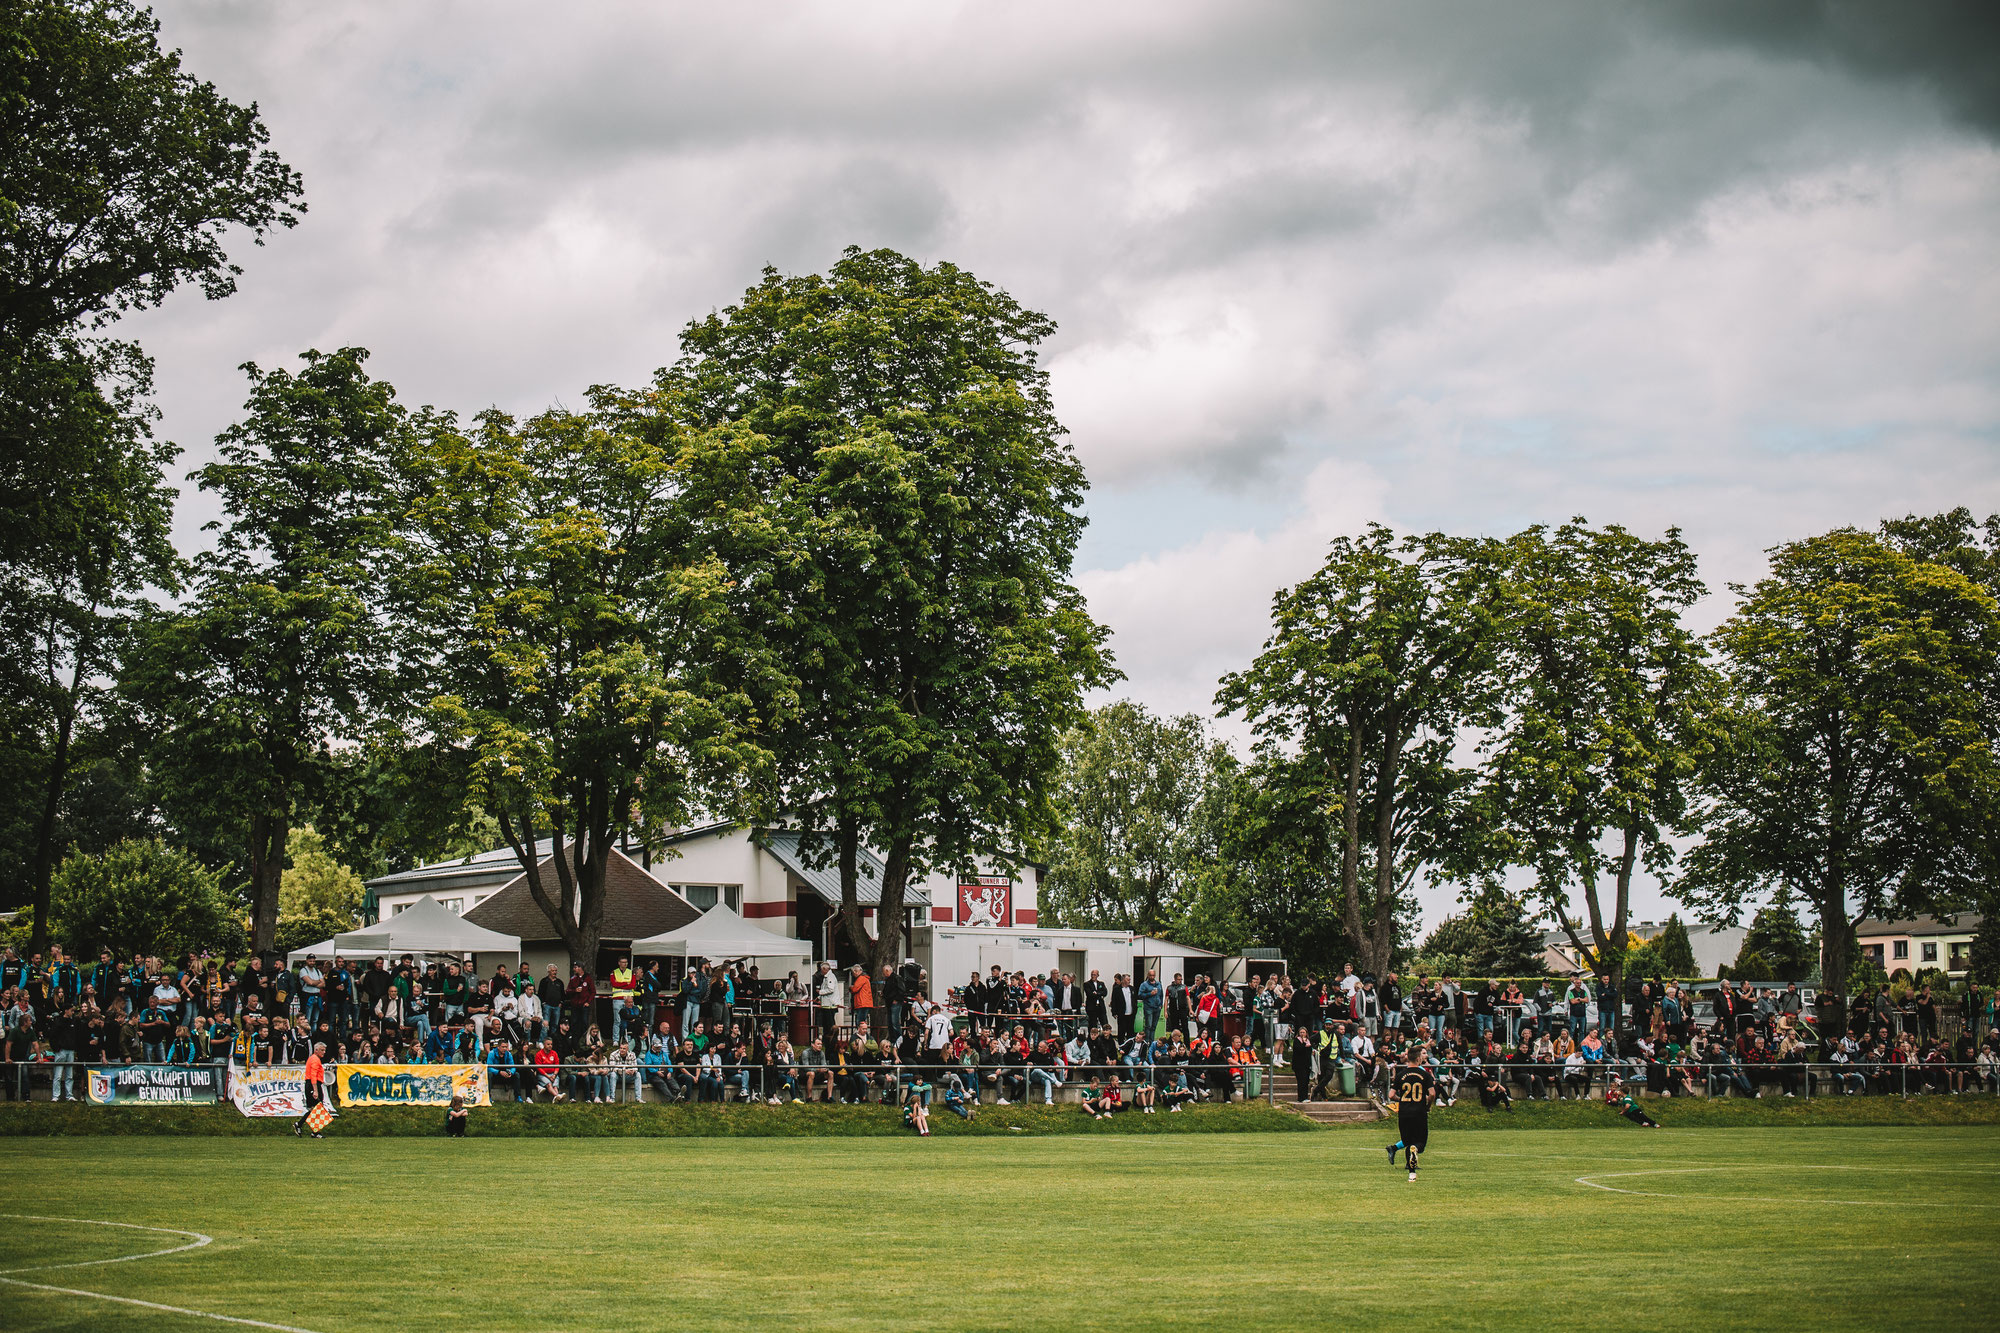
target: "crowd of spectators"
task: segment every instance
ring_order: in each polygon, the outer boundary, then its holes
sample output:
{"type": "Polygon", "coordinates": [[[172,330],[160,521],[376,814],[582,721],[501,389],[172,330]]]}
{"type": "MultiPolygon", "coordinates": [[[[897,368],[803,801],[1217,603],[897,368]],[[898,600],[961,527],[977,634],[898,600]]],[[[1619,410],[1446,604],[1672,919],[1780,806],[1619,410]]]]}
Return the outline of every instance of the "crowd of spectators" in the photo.
{"type": "Polygon", "coordinates": [[[1490,1107],[1509,1105],[1516,1096],[1534,1099],[1584,1098],[1615,1080],[1663,1096],[1739,1096],[2000,1091],[2000,1038],[1990,1029],[1981,1043],[1966,1029],[1948,1042],[1939,1033],[1937,1004],[1927,988],[1919,993],[1908,1023],[1871,995],[1853,1007],[1854,1027],[1821,1045],[1796,982],[1777,990],[1743,981],[1722,984],[1701,999],[1709,1011],[1706,1024],[1697,1018],[1697,997],[1674,982],[1641,982],[1629,1003],[1619,1003],[1608,977],[1572,979],[1559,994],[1546,978],[1528,993],[1516,982],[1484,981],[1468,990],[1449,978],[1422,979],[1406,992],[1393,973],[1378,983],[1349,969],[1332,982],[1277,986],[1289,1061],[1301,1101],[1323,1100],[1336,1071],[1352,1070],[1356,1087],[1386,1095],[1388,1072],[1413,1044],[1422,1046],[1448,1105],[1469,1087],[1490,1107]]]}
{"type": "Polygon", "coordinates": [[[293,1065],[324,1041],[329,1064],[484,1063],[492,1089],[522,1099],[603,1102],[649,1097],[665,1101],[903,1102],[917,1086],[961,1115],[980,1104],[1080,1098],[1091,1115],[1240,1098],[1277,1064],[1289,1064],[1299,1101],[1325,1100],[1335,1082],[1384,1096],[1391,1068],[1411,1044],[1422,1045],[1448,1102],[1475,1091],[1489,1107],[1524,1098],[1588,1097],[1615,1077],[1664,1096],[2000,1091],[2000,1041],[1942,1034],[1936,1000],[1926,987],[1899,1008],[1884,990],[1855,996],[1848,1032],[1820,1042],[1799,989],[1725,985],[1700,999],[1674,983],[1645,983],[1622,1005],[1605,977],[1519,984],[1342,973],[1326,980],[1272,976],[1226,986],[1207,976],[977,972],[937,1003],[921,968],[813,972],[766,983],[754,968],[696,963],[670,984],[658,961],[639,969],[620,958],[603,985],[582,968],[496,969],[484,978],[450,960],[305,958],[297,964],[191,955],[179,961],[21,957],[10,948],[0,960],[0,1093],[12,1100],[43,1084],[55,1100],[81,1099],[78,1067],[113,1063],[293,1065]],[[794,1042],[793,1013],[807,1013],[806,1039],[794,1042]]]}

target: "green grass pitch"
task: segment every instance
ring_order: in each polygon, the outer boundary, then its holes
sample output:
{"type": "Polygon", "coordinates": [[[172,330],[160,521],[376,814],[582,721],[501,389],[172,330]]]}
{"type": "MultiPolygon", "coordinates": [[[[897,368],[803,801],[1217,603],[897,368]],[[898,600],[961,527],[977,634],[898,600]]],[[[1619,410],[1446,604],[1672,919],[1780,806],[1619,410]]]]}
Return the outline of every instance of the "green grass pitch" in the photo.
{"type": "Polygon", "coordinates": [[[0,1284],[0,1328],[196,1330],[240,1326],[152,1308],[161,1305],[324,1333],[391,1327],[638,1330],[669,1327],[1010,1329],[1183,1328],[1994,1328],[2000,1302],[2000,1127],[1964,1127],[1436,1132],[1417,1183],[1386,1165],[1389,1123],[1306,1134],[898,1139],[714,1140],[55,1138],[0,1141],[5,1212],[199,1232],[212,1243],[152,1258],[89,1264],[195,1242],[181,1234],[0,1218],[0,1272],[12,1280],[151,1301],[146,1307],[0,1284]]]}

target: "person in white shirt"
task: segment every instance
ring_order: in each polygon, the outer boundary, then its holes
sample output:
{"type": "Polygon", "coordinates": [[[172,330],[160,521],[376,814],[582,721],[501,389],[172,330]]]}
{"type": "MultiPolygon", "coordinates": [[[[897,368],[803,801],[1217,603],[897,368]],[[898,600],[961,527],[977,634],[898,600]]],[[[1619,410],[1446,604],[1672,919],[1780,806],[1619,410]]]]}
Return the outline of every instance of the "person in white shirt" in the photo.
{"type": "Polygon", "coordinates": [[[501,1031],[509,1040],[518,1045],[526,1038],[520,1024],[518,999],[510,989],[503,989],[494,997],[492,1017],[499,1025],[501,1031]]]}
{"type": "Polygon", "coordinates": [[[542,1005],[533,987],[519,992],[514,998],[516,1021],[532,1041],[538,1041],[542,1034],[542,1005]]]}
{"type": "Polygon", "coordinates": [[[1587,1062],[1579,1049],[1573,1049],[1564,1061],[1564,1070],[1562,1078],[1562,1090],[1581,1099],[1588,1097],[1592,1076],[1587,1062]]]}
{"type": "Polygon", "coordinates": [[[950,1016],[941,1006],[932,1010],[925,1022],[925,1046],[930,1056],[931,1063],[941,1069],[944,1063],[944,1052],[951,1044],[953,1033],[953,1024],[950,1016]]]}
{"type": "Polygon", "coordinates": [[[1076,1067],[1087,1066],[1092,1058],[1088,1041],[1083,1031],[1079,1030],[1064,1047],[1064,1055],[1069,1066],[1076,1067]]]}
{"type": "Polygon", "coordinates": [[[831,962],[822,960],[812,983],[813,999],[818,1012],[818,1019],[822,1037],[830,1050],[838,1040],[838,1020],[842,989],[840,981],[833,971],[831,962]]]}
{"type": "Polygon", "coordinates": [[[1352,963],[1345,963],[1343,967],[1343,974],[1338,983],[1341,990],[1351,997],[1360,983],[1360,978],[1355,974],[1352,963]]]}

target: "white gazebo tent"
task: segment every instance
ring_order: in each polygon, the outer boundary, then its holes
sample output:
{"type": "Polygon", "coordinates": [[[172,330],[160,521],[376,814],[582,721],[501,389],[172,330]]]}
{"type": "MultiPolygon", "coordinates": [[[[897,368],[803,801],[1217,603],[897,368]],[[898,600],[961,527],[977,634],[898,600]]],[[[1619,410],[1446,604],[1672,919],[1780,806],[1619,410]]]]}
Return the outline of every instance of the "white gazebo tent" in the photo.
{"type": "Polygon", "coordinates": [[[812,967],[810,942],[781,936],[750,923],[726,904],[719,902],[695,921],[678,929],[632,942],[631,957],[697,957],[717,961],[745,959],[778,961],[783,967],[807,971],[812,967]]]}
{"type": "Polygon", "coordinates": [[[431,954],[511,953],[519,964],[521,938],[480,927],[436,903],[428,894],[400,913],[363,930],[336,934],[330,942],[335,951],[344,956],[431,954]]]}
{"type": "Polygon", "coordinates": [[[377,957],[393,957],[393,951],[387,948],[361,949],[340,949],[337,944],[339,935],[315,944],[310,944],[288,951],[286,956],[288,964],[294,966],[308,957],[316,958],[323,964],[329,963],[337,954],[341,957],[351,959],[371,959],[377,957]]]}

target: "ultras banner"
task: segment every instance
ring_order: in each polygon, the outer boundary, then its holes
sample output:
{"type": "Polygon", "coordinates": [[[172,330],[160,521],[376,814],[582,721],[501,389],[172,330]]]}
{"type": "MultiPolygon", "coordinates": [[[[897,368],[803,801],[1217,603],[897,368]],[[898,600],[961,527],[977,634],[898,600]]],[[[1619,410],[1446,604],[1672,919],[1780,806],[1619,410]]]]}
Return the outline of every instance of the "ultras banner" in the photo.
{"type": "Polygon", "coordinates": [[[87,1072],[87,1097],[91,1103],[103,1105],[147,1103],[214,1103],[219,1099],[221,1070],[214,1066],[129,1065],[90,1068],[87,1072]]]}
{"type": "Polygon", "coordinates": [[[230,1100],[244,1116],[297,1118],[305,1113],[304,1072],[303,1067],[259,1067],[232,1070],[229,1085],[230,1100]]]}
{"type": "Polygon", "coordinates": [[[341,1064],[336,1069],[337,1098],[342,1106],[398,1105],[448,1105],[454,1093],[463,1096],[468,1105],[490,1106],[485,1065],[369,1065],[341,1064]]]}

